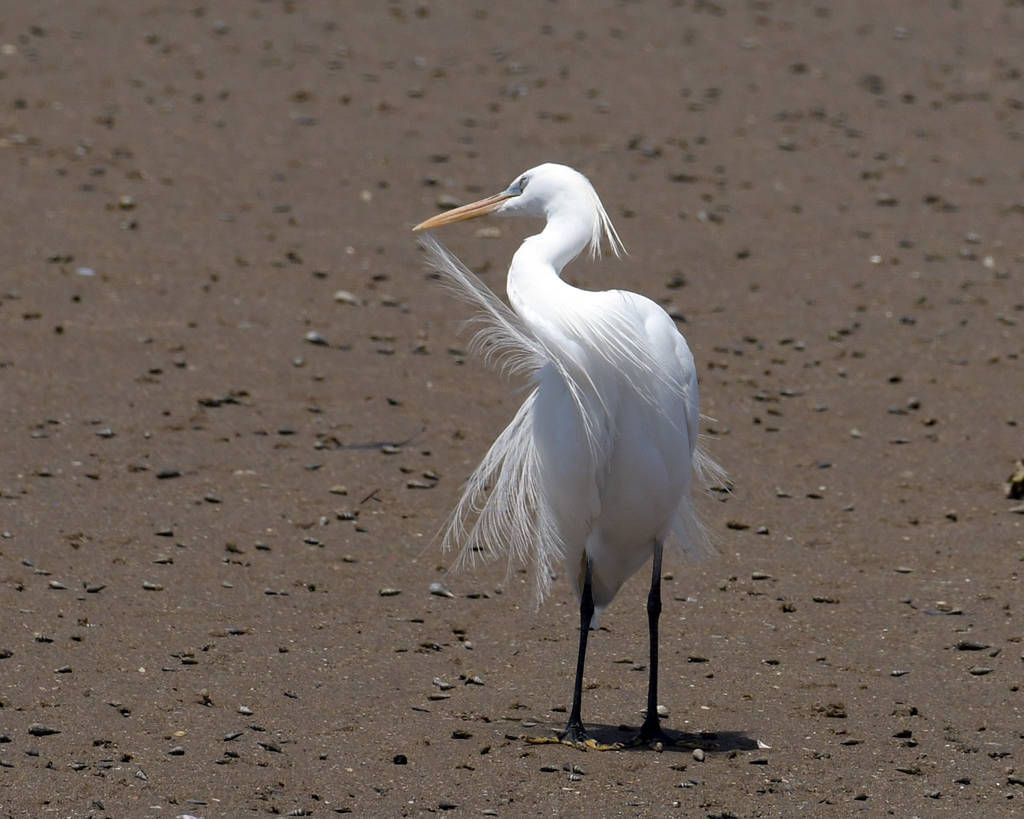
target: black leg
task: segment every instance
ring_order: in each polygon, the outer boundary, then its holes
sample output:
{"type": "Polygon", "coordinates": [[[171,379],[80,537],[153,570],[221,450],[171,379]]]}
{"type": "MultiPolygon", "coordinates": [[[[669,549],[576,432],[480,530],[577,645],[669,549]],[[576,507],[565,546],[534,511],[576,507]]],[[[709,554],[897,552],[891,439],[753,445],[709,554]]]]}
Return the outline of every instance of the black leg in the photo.
{"type": "Polygon", "coordinates": [[[671,742],[661,729],[657,710],[658,702],[658,662],[659,620],[662,608],[661,597],[662,543],[656,541],[654,546],[652,580],[647,606],[650,641],[649,682],[646,717],[636,741],[640,743],[659,741],[665,743],[671,742]]]}
{"type": "Polygon", "coordinates": [[[578,658],[572,707],[567,728],[561,736],[561,740],[576,743],[581,743],[587,741],[581,717],[581,707],[583,679],[586,651],[590,626],[594,612],[594,606],[592,586],[592,561],[584,555],[586,563],[585,574],[580,603],[580,629],[578,658]]]}

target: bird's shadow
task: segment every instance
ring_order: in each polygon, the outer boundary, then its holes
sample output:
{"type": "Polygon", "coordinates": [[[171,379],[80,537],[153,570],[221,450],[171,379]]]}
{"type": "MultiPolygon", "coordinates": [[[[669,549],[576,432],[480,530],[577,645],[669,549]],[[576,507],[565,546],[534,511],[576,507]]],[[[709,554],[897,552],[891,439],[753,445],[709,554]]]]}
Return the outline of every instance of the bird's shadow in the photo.
{"type": "MultiPolygon", "coordinates": [[[[662,743],[661,752],[684,752],[689,753],[698,748],[709,754],[729,753],[738,751],[746,752],[759,750],[758,742],[741,731],[718,731],[684,732],[661,728],[670,743],[662,743]]],[[[653,749],[649,743],[632,744],[640,729],[625,725],[615,726],[597,723],[588,723],[586,727],[587,737],[598,745],[624,751],[644,751],[653,749]]],[[[561,733],[561,729],[551,729],[554,734],[561,733]]]]}

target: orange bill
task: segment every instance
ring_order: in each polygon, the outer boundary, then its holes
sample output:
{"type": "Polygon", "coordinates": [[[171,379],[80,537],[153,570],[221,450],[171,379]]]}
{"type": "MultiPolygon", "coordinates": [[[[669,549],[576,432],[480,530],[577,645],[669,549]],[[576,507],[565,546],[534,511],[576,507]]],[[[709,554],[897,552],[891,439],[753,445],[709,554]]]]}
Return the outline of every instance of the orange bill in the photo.
{"type": "Polygon", "coordinates": [[[465,205],[432,217],[415,226],[414,231],[428,230],[445,225],[478,217],[492,213],[500,207],[507,199],[511,198],[516,194],[506,191],[469,204],[465,205]]]}

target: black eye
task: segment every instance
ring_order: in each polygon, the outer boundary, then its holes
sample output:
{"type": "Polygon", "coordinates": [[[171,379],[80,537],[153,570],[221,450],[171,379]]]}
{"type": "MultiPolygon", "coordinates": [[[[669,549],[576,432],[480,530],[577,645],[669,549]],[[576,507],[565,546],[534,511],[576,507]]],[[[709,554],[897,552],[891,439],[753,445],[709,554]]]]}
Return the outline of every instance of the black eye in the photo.
{"type": "Polygon", "coordinates": [[[529,180],[529,178],[524,174],[518,181],[517,186],[522,193],[525,189],[529,180]]]}

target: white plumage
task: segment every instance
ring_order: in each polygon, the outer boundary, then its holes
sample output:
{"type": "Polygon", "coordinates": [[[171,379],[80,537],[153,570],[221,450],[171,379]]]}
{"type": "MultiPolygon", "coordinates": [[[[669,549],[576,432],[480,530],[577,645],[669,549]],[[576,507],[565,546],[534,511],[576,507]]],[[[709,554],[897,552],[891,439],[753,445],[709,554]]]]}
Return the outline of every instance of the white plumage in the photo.
{"type": "Polygon", "coordinates": [[[599,255],[603,236],[618,256],[622,245],[591,183],[566,165],[544,164],[522,174],[502,193],[426,220],[417,231],[487,214],[546,217],[544,231],[525,240],[513,257],[506,284],[511,310],[430,236],[423,239],[432,265],[458,295],[479,307],[477,344],[489,355],[531,374],[534,387],[513,419],[470,478],[446,532],[445,545],[459,548],[460,560],[505,554],[533,563],[538,601],[549,591],[553,567],[563,560],[581,607],[581,641],[574,706],[565,738],[577,744],[585,738],[578,711],[588,624],[592,629],[623,583],[653,556],[656,566],[648,608],[652,632],[652,663],[648,713],[641,739],[663,738],[650,702],[657,685],[657,614],[660,610],[661,547],[670,537],[694,554],[710,548],[692,505],[691,474],[719,470],[698,448],[699,404],[695,364],[687,343],[665,311],[651,299],[623,290],[592,292],[575,288],[560,278],[562,268],[589,247],[592,256],[599,255]]]}

